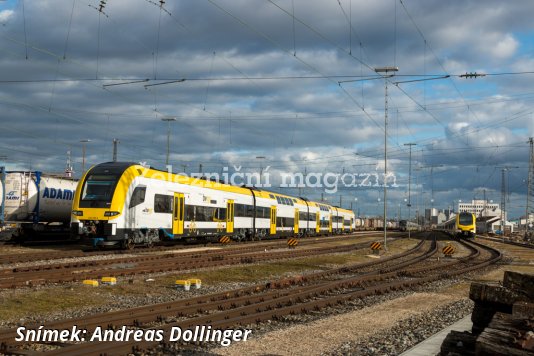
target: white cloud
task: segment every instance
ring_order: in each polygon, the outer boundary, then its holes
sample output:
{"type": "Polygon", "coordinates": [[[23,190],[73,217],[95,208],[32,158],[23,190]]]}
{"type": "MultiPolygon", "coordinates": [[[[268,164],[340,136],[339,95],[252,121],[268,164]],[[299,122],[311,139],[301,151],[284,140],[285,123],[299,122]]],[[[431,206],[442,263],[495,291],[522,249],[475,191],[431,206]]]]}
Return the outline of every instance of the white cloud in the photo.
{"type": "MultiPolygon", "coordinates": [[[[247,165],[257,168],[256,156],[268,156],[264,163],[297,169],[338,170],[356,165],[356,169],[373,169],[383,156],[384,80],[346,82],[338,86],[338,81],[376,74],[353,57],[363,58],[366,65],[399,65],[401,74],[443,74],[442,64],[448,73],[530,71],[534,63],[534,55],[524,40],[534,29],[531,19],[534,3],[529,0],[506,3],[492,0],[482,8],[478,2],[422,1],[406,4],[411,20],[399,5],[396,14],[390,0],[341,2],[344,12],[353,11],[346,19],[338,1],[281,0],[274,2],[291,13],[294,5],[296,19],[264,0],[221,0],[216,2],[224,11],[208,2],[176,1],[165,3],[172,17],[146,0],[115,0],[107,3],[105,17],[85,3],[76,2],[71,20],[72,7],[59,0],[26,1],[24,18],[20,6],[0,12],[4,45],[0,55],[0,78],[22,82],[0,84],[0,94],[4,117],[0,134],[0,154],[7,154],[12,162],[30,162],[46,171],[60,171],[64,165],[65,152],[70,145],[78,167],[81,155],[80,138],[93,139],[86,155],[91,164],[110,159],[112,137],[120,138],[119,159],[135,161],[146,160],[161,168],[165,159],[166,125],[159,119],[167,114],[180,118],[173,126],[171,156],[176,167],[182,163],[219,171],[221,161],[253,161],[247,165]],[[118,78],[113,84],[147,78],[151,82],[105,87],[95,76],[98,64],[99,77],[118,78]],[[182,82],[145,88],[144,84],[154,84],[155,73],[161,79],[187,79],[182,82]],[[8,149],[26,140],[33,150],[26,153],[8,149]],[[411,19],[416,22],[431,47],[426,47],[411,19]],[[59,82],[24,82],[56,79],[73,81],[59,82]]],[[[518,158],[497,154],[493,147],[525,142],[534,129],[532,117],[524,114],[532,110],[532,95],[528,97],[531,79],[529,75],[476,78],[456,78],[410,83],[389,86],[388,154],[399,162],[390,164],[401,176],[406,175],[408,150],[402,143],[416,142],[412,160],[437,164],[497,163],[518,158]],[[489,146],[493,148],[477,151],[476,146],[489,146]],[[435,151],[425,149],[434,141],[435,151]],[[425,160],[419,158],[424,146],[425,160]]],[[[434,184],[435,191],[449,192],[457,177],[444,174],[443,185],[434,184]]],[[[462,189],[469,196],[470,173],[466,171],[462,189]]]]}
{"type": "Polygon", "coordinates": [[[12,10],[4,10],[0,11],[0,24],[6,23],[8,21],[14,16],[14,11],[12,10]]]}
{"type": "Polygon", "coordinates": [[[520,43],[511,34],[507,33],[506,34],[500,33],[494,33],[492,34],[485,34],[481,40],[481,44],[478,47],[481,51],[498,60],[507,59],[513,56],[516,52],[520,43]]]}

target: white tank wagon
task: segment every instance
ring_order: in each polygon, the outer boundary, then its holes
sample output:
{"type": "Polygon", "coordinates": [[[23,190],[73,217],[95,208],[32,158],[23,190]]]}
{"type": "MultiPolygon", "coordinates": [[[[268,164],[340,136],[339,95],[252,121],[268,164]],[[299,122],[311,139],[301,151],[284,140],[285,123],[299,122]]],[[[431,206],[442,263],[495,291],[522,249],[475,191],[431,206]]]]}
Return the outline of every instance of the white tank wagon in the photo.
{"type": "Polygon", "coordinates": [[[48,225],[54,226],[54,232],[63,225],[67,228],[70,220],[73,199],[78,180],[69,178],[46,174],[36,171],[7,171],[0,186],[1,207],[4,214],[2,223],[18,223],[21,227],[18,235],[23,235],[31,231],[45,231],[48,225]]]}

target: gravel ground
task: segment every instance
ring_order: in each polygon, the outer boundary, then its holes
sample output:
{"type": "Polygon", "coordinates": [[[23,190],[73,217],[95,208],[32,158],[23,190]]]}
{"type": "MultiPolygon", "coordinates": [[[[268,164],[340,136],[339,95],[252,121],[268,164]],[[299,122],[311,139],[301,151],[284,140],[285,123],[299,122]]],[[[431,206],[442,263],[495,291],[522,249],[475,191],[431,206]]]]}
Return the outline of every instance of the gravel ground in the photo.
{"type": "Polygon", "coordinates": [[[436,309],[411,316],[411,317],[396,322],[392,327],[378,331],[380,335],[362,338],[356,338],[350,341],[343,343],[331,352],[327,352],[322,355],[334,356],[345,355],[397,355],[401,353],[471,313],[474,304],[471,300],[463,299],[442,306],[436,309]]]}
{"type": "MultiPolygon", "coordinates": [[[[479,279],[503,269],[509,269],[501,265],[498,270],[493,267],[453,280],[435,282],[419,288],[415,291],[404,291],[375,296],[305,315],[290,316],[281,321],[264,323],[258,326],[250,326],[253,330],[252,339],[246,342],[236,343],[229,347],[203,344],[193,349],[176,345],[174,349],[159,350],[160,354],[249,355],[301,355],[301,354],[326,356],[349,355],[397,355],[471,312],[472,304],[466,297],[466,288],[453,290],[457,286],[466,281],[479,279]]],[[[236,289],[250,285],[250,283],[224,283],[189,292],[182,292],[169,288],[165,293],[130,296],[117,296],[116,300],[109,305],[54,312],[16,321],[7,322],[0,320],[0,327],[12,327],[18,324],[49,320],[56,320],[77,317],[148,304],[159,303],[204,294],[236,289]]],[[[24,289],[12,293],[25,293],[24,289]]],[[[501,264],[512,261],[506,258],[501,264]]]]}
{"type": "Polygon", "coordinates": [[[254,328],[252,340],[233,344],[229,347],[217,347],[210,350],[217,355],[304,355],[360,355],[360,348],[369,347],[368,352],[361,354],[370,355],[398,354],[444,327],[453,323],[471,312],[470,302],[464,295],[442,294],[436,290],[456,284],[458,280],[435,282],[421,288],[415,293],[411,291],[395,292],[380,296],[372,296],[344,305],[305,315],[287,317],[283,321],[267,323],[254,328]],[[401,324],[407,337],[394,336],[396,324],[401,324]],[[373,340],[373,335],[380,332],[380,338],[373,340]],[[390,331],[393,337],[382,337],[390,331]],[[428,327],[431,323],[436,323],[435,327],[428,327]]]}
{"type": "Polygon", "coordinates": [[[406,350],[442,329],[471,313],[473,303],[467,298],[468,288],[457,288],[468,280],[478,280],[480,277],[496,271],[496,267],[491,266],[459,278],[434,282],[418,288],[414,291],[401,291],[379,296],[372,296],[343,305],[308,314],[288,317],[282,321],[266,323],[251,327],[253,331],[253,340],[233,344],[229,347],[221,347],[206,345],[214,354],[221,355],[319,355],[396,355],[406,350]]]}
{"type": "Polygon", "coordinates": [[[162,254],[175,254],[177,255],[187,253],[200,252],[210,250],[220,250],[220,247],[198,247],[194,248],[172,249],[157,251],[148,251],[133,253],[125,253],[93,255],[62,258],[50,260],[43,260],[27,262],[23,262],[4,264],[0,266],[0,269],[8,269],[30,267],[44,265],[48,265],[64,263],[72,263],[92,261],[111,260],[117,259],[141,257],[144,256],[162,254]]]}

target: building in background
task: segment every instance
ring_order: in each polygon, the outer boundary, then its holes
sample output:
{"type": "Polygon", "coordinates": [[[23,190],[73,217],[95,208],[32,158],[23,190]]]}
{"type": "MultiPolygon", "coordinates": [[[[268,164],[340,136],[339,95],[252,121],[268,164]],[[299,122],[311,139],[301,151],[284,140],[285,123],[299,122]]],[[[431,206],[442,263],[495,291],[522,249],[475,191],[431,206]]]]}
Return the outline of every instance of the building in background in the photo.
{"type": "MultiPolygon", "coordinates": [[[[458,205],[458,212],[467,212],[475,214],[477,218],[480,217],[492,217],[501,215],[501,210],[499,204],[490,202],[486,200],[472,200],[471,203],[466,203],[460,202],[458,205]]],[[[505,221],[507,219],[506,214],[504,217],[505,221]]]]}

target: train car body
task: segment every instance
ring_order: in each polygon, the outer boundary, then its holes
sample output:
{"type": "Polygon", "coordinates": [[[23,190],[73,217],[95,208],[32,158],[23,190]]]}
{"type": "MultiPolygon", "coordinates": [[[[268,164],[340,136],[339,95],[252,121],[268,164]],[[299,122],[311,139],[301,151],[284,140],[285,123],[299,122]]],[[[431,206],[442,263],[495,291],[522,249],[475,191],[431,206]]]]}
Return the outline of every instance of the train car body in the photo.
{"type": "Polygon", "coordinates": [[[358,217],[354,219],[354,229],[359,230],[363,230],[364,228],[364,223],[365,225],[364,219],[358,217]]]}
{"type": "Polygon", "coordinates": [[[420,226],[418,224],[411,221],[404,220],[400,220],[399,223],[399,230],[404,232],[409,231],[418,231],[420,230],[420,226]]]}
{"type": "Polygon", "coordinates": [[[36,171],[7,171],[0,186],[0,193],[3,203],[4,223],[17,223],[20,227],[16,234],[21,237],[32,232],[45,232],[49,227],[56,232],[64,225],[68,230],[71,214],[72,203],[77,185],[77,181],[70,178],[49,175],[36,171]]]}
{"type": "Polygon", "coordinates": [[[88,170],[78,185],[72,207],[71,228],[72,235],[88,237],[94,244],[104,246],[115,245],[130,247],[136,244],[150,244],[164,240],[203,239],[212,240],[225,236],[238,240],[253,240],[268,237],[316,235],[334,233],[333,217],[337,217],[336,231],[352,231],[354,214],[348,211],[290,196],[252,188],[232,186],[218,182],[169,173],[126,162],[110,162],[98,165],[88,170]]]}
{"type": "Polygon", "coordinates": [[[476,233],[476,218],[474,214],[466,212],[461,212],[456,216],[455,223],[455,231],[457,236],[462,237],[474,237],[476,233]]]}

